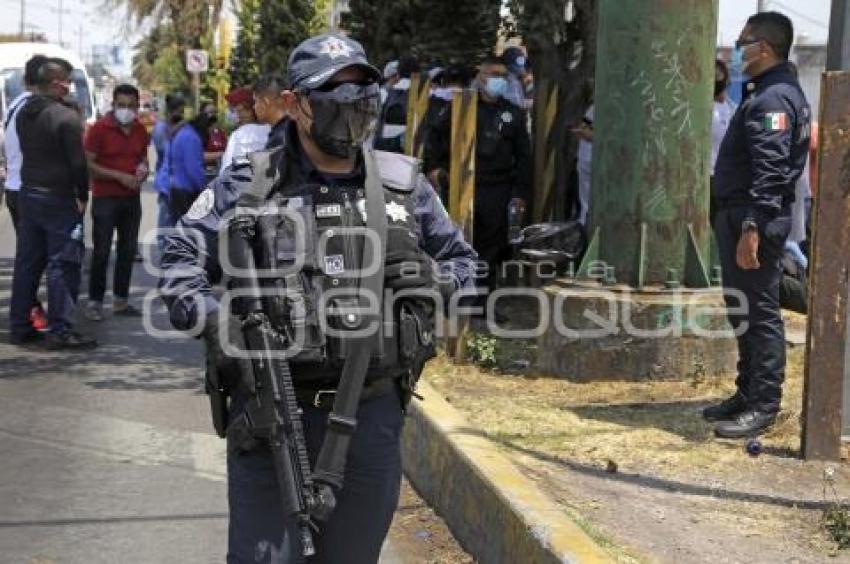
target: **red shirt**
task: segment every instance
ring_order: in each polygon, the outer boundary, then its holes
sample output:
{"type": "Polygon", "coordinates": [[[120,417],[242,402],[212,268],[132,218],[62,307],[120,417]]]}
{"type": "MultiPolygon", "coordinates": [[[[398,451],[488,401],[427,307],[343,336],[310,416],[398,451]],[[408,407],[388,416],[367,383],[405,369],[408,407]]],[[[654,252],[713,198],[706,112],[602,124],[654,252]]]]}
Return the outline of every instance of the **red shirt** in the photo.
{"type": "Polygon", "coordinates": [[[227,142],[227,135],[225,131],[217,126],[212,126],[209,131],[208,140],[205,150],[206,152],[215,153],[223,152],[226,150],[227,142]]]}
{"type": "MultiPolygon", "coordinates": [[[[138,119],[134,121],[128,134],[123,130],[111,112],[94,124],[86,134],[85,143],[85,152],[95,154],[95,163],[105,168],[129,174],[135,174],[140,163],[146,160],[150,137],[145,128],[138,119]]],[[[120,183],[111,179],[93,178],[92,185],[92,197],[127,197],[136,196],[138,192],[130,190],[120,183]]]]}

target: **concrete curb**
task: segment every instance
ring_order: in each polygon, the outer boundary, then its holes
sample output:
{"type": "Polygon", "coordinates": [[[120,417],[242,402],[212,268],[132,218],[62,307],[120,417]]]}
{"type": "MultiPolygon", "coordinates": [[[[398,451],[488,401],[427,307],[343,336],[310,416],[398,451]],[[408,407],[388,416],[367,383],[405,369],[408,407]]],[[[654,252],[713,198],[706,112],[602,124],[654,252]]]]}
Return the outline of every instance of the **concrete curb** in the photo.
{"type": "Polygon", "coordinates": [[[530,480],[499,451],[498,447],[467,423],[462,415],[425,382],[421,382],[418,391],[425,401],[413,401],[404,431],[403,456],[405,473],[417,491],[445,520],[458,541],[479,563],[572,563],[593,564],[614,561],[595,542],[530,480]]]}

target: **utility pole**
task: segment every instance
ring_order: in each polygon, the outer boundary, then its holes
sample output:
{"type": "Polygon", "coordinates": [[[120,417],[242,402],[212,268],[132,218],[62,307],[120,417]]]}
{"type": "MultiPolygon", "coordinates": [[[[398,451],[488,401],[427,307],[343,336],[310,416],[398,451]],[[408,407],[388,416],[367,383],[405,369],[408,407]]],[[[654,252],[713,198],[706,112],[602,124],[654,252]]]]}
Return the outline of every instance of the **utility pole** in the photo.
{"type": "Polygon", "coordinates": [[[758,0],[757,5],[757,12],[765,12],[767,8],[768,0],[758,0]]]}
{"type": "Polygon", "coordinates": [[[20,13],[20,33],[22,40],[25,33],[25,18],[26,4],[26,0],[21,0],[20,13]]]}
{"type": "Polygon", "coordinates": [[[847,0],[832,0],[826,71],[850,70],[850,2],[847,0]]]}
{"type": "Polygon", "coordinates": [[[804,459],[841,460],[841,437],[850,434],[850,317],[848,305],[850,287],[845,276],[836,274],[850,270],[850,264],[845,251],[850,242],[850,197],[846,189],[846,164],[850,149],[850,119],[846,111],[846,101],[850,96],[850,9],[847,0],[833,0],[827,56],[827,69],[822,78],[819,132],[819,185],[817,194],[809,280],[809,321],[806,356],[801,446],[804,459]]]}
{"type": "Polygon", "coordinates": [[[63,36],[63,0],[58,0],[58,41],[61,46],[63,42],[62,34],[63,36]]]}

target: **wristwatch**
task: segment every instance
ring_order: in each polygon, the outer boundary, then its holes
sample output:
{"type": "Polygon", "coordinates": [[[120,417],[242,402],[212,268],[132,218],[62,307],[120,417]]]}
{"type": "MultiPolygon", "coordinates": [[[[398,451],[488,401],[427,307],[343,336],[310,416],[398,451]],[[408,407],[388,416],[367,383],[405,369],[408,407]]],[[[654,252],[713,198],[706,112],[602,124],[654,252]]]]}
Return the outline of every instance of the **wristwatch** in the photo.
{"type": "Polygon", "coordinates": [[[742,223],[742,233],[754,232],[758,232],[758,225],[754,220],[750,219],[745,219],[742,223]]]}

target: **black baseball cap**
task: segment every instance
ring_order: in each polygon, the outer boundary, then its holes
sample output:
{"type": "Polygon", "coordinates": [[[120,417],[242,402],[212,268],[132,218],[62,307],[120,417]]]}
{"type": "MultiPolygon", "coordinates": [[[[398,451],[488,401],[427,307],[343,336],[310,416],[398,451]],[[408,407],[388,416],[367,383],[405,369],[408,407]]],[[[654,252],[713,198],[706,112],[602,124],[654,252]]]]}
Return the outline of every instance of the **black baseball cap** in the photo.
{"type": "Polygon", "coordinates": [[[381,80],[382,74],[378,69],[369,63],[363,48],[358,42],[339,34],[323,34],[307,39],[294,49],[290,55],[288,63],[288,78],[291,88],[301,87],[311,89],[321,88],[326,82],[338,72],[343,69],[354,66],[362,68],[370,78],[377,82],[381,80]]]}

